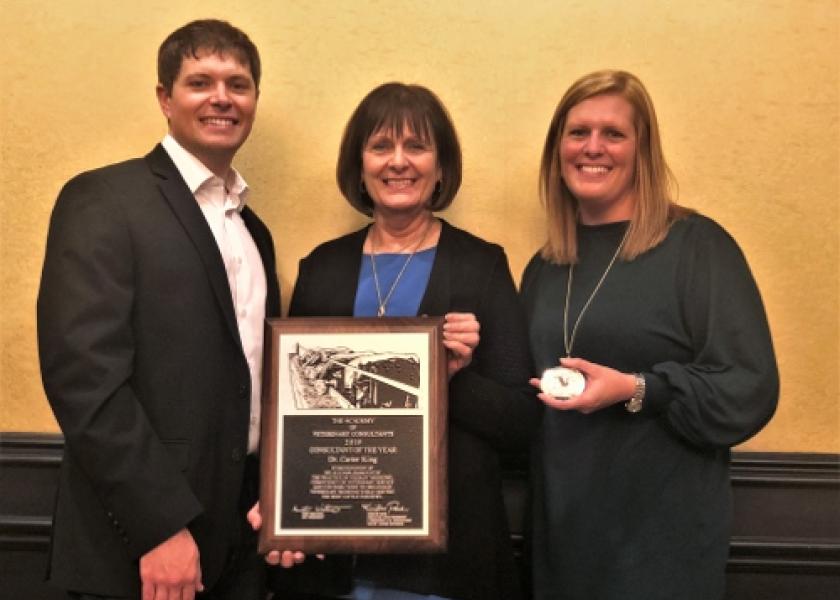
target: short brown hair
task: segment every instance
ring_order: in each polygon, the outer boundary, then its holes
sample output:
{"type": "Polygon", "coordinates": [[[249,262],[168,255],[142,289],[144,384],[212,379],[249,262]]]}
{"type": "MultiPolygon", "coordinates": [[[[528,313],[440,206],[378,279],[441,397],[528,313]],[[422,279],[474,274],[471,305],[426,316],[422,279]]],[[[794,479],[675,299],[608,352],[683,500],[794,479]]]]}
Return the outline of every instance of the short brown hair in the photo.
{"type": "Polygon", "coordinates": [[[205,19],[190,22],[173,32],[164,40],[159,49],[157,63],[159,84],[171,95],[173,85],[180,71],[182,62],[185,57],[198,58],[198,51],[204,51],[219,55],[230,54],[242,64],[248,66],[257,89],[259,89],[261,66],[258,50],[245,33],[225,21],[212,19],[205,19]]]}
{"type": "Polygon", "coordinates": [[[447,208],[452,202],[461,184],[462,172],[462,161],[459,141],[453,123],[441,101],[434,93],[422,86],[391,82],[379,86],[367,94],[352,114],[345,128],[340,147],[336,170],[336,176],[339,189],[350,204],[363,214],[370,216],[373,212],[373,201],[361,186],[362,156],[364,147],[371,135],[384,128],[401,137],[404,126],[426,142],[433,142],[437,150],[438,162],[442,175],[441,182],[427,205],[430,211],[438,211],[447,208]]]}
{"type": "Polygon", "coordinates": [[[630,260],[659,244],[665,237],[670,226],[675,220],[691,212],[675,204],[673,198],[676,183],[663,155],[655,110],[649,94],[639,79],[628,72],[616,70],[602,70],[585,75],[572,84],[561,99],[555,111],[545,141],[540,170],[540,193],[547,214],[548,226],[548,240],[540,252],[545,259],[561,264],[577,262],[577,238],[576,233],[578,202],[562,179],[559,152],[559,146],[568,113],[574,106],[592,97],[604,95],[616,95],[626,100],[633,108],[636,148],[634,179],[636,202],[626,240],[620,255],[623,260],[630,260]]]}

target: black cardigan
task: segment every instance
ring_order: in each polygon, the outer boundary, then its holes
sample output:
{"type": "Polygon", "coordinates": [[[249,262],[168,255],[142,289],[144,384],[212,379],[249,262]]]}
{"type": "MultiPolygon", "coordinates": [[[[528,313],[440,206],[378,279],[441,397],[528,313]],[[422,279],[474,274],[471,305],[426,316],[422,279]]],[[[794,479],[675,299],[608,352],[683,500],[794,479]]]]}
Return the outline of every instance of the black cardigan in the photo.
{"type": "MultiPolygon", "coordinates": [[[[510,541],[502,492],[499,451],[526,449],[539,419],[540,405],[526,382],[532,373],[525,322],[503,249],[444,222],[430,278],[417,314],[437,316],[452,312],[474,312],[481,326],[480,339],[471,364],[450,380],[449,499],[449,549],[445,554],[423,555],[356,556],[355,576],[392,588],[465,600],[512,600],[522,596],[510,541]]],[[[322,244],[301,261],[289,312],[290,316],[347,316],[352,315],[367,228],[322,244]]],[[[347,592],[352,584],[352,557],[328,557],[326,561],[308,560],[304,568],[275,575],[274,587],[279,592],[292,587],[323,593],[347,592]]]]}

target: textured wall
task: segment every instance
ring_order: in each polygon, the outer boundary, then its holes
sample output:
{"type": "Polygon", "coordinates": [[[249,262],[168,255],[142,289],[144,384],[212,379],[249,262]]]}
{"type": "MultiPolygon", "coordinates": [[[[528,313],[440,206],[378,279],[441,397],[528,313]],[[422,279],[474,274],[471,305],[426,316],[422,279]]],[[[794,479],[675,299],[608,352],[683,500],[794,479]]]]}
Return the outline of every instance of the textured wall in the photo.
{"type": "Polygon", "coordinates": [[[229,19],[249,33],[263,54],[264,74],[257,125],[236,163],[255,190],[252,202],[276,234],[281,280],[287,297],[296,275],[297,259],[319,242],[360,225],[361,220],[339,197],[332,178],[338,142],[346,118],[360,98],[376,84],[393,79],[427,84],[446,101],[462,137],[465,160],[464,186],[445,218],[507,247],[516,279],[544,236],[536,183],[542,139],[557,100],[575,77],[602,67],[624,68],[639,75],[652,93],[659,113],[666,153],[681,185],[680,201],[717,219],[738,239],[749,259],[766,301],[782,372],[782,400],[774,421],[746,447],[750,450],[840,451],[838,204],[840,196],[840,6],[837,0],[707,0],[690,5],[654,0],[556,0],[515,3],[500,0],[400,3],[365,0],[251,1],[240,15],[227,1],[203,0],[124,2],[3,0],[0,129],[3,192],[0,196],[0,430],[54,431],[56,427],[41,390],[36,356],[34,308],[49,213],[61,184],[79,171],[145,153],[166,131],[154,97],[156,47],[168,33],[188,20],[209,15],[229,19]]]}

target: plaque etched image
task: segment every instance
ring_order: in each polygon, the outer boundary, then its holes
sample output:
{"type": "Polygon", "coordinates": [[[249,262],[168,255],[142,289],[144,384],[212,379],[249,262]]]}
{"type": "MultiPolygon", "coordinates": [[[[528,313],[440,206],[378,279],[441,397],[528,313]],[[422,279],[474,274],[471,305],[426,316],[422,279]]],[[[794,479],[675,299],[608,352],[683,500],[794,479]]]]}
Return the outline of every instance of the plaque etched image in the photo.
{"type": "Polygon", "coordinates": [[[260,551],[292,549],[308,552],[346,552],[363,553],[443,551],[446,544],[446,370],[441,318],[291,318],[269,320],[266,329],[266,358],[264,379],[261,456],[261,510],[264,521],[260,534],[260,551]]]}

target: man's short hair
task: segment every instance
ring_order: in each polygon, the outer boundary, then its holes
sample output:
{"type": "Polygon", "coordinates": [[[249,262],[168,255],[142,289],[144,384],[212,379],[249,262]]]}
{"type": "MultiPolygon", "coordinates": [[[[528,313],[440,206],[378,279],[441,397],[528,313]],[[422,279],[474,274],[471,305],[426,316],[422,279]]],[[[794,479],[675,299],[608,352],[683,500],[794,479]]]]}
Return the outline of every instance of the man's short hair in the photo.
{"type": "Polygon", "coordinates": [[[248,66],[257,89],[259,89],[261,70],[260,58],[257,48],[244,32],[225,21],[213,19],[205,19],[193,21],[174,31],[163,41],[158,52],[158,82],[166,90],[167,94],[171,94],[173,85],[180,71],[182,62],[185,57],[199,58],[199,51],[208,52],[219,55],[230,54],[241,63],[248,66]]]}

